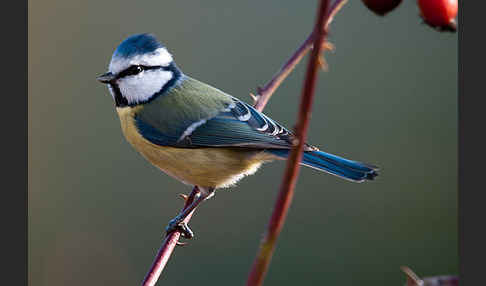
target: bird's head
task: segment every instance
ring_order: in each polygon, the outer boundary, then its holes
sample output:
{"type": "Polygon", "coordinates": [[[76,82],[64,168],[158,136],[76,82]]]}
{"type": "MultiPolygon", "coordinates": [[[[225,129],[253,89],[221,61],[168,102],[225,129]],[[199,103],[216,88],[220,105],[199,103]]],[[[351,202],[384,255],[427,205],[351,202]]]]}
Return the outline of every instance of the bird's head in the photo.
{"type": "Polygon", "coordinates": [[[101,82],[107,84],[114,99],[117,107],[132,106],[145,103],[166,91],[178,81],[182,74],[175,64],[172,56],[164,46],[151,34],[138,34],[129,37],[122,42],[116,49],[111,59],[108,72],[96,78],[101,82]]]}

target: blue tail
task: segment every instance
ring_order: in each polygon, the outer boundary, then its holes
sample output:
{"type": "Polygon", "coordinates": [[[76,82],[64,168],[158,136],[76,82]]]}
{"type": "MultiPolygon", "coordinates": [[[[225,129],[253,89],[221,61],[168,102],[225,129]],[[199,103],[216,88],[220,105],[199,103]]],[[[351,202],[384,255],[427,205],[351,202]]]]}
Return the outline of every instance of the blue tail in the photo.
{"type": "MultiPolygon", "coordinates": [[[[367,180],[373,180],[378,174],[377,172],[378,168],[374,166],[367,164],[342,158],[331,154],[320,151],[304,151],[303,158],[301,164],[321,171],[324,171],[342,178],[356,182],[361,182],[367,180]]],[[[271,149],[266,151],[280,157],[287,158],[291,150],[279,149],[271,149]]]]}

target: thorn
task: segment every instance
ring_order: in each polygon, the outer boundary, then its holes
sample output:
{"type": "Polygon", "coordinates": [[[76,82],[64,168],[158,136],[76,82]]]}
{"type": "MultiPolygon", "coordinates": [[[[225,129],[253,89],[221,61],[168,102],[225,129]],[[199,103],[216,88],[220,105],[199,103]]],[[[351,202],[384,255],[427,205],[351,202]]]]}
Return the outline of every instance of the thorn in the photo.
{"type": "Polygon", "coordinates": [[[259,96],[257,96],[252,93],[249,94],[252,99],[253,99],[254,103],[255,104],[258,100],[259,96]]]}
{"type": "Polygon", "coordinates": [[[318,59],[318,63],[322,70],[324,71],[328,71],[328,67],[327,63],[325,59],[322,55],[319,55],[318,59]]]}
{"type": "Polygon", "coordinates": [[[187,201],[188,197],[188,195],[182,194],[183,193],[179,194],[180,197],[186,201],[187,201]]]}
{"type": "MultiPolygon", "coordinates": [[[[322,52],[329,51],[334,52],[335,50],[335,46],[331,42],[327,42],[327,41],[323,43],[322,48],[322,52]]],[[[328,71],[328,66],[326,61],[322,54],[320,55],[318,59],[318,63],[322,70],[327,71],[328,71]]]]}
{"type": "Polygon", "coordinates": [[[325,52],[325,50],[333,52],[335,51],[335,45],[330,42],[326,41],[323,44],[322,48],[325,52]]]}
{"type": "Polygon", "coordinates": [[[407,286],[422,286],[424,285],[424,281],[419,278],[418,275],[413,272],[409,267],[405,266],[401,266],[400,269],[406,274],[407,278],[407,286]]]}
{"type": "MultiPolygon", "coordinates": [[[[334,52],[335,50],[336,49],[334,44],[328,41],[325,41],[322,45],[321,49],[323,50],[321,51],[329,51],[334,52]]],[[[312,46],[311,48],[313,48],[312,46]]]]}

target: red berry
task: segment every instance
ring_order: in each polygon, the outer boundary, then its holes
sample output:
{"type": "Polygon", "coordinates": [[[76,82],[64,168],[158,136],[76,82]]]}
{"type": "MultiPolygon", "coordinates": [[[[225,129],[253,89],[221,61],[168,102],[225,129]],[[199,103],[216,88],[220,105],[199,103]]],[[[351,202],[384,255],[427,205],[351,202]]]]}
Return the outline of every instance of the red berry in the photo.
{"type": "Polygon", "coordinates": [[[402,1],[403,0],[362,0],[363,3],[371,10],[377,14],[382,16],[396,8],[402,1]]]}
{"type": "Polygon", "coordinates": [[[458,0],[418,0],[418,5],[420,9],[421,15],[425,22],[431,26],[442,30],[446,30],[455,31],[456,29],[455,17],[456,17],[458,10],[458,0]]]}

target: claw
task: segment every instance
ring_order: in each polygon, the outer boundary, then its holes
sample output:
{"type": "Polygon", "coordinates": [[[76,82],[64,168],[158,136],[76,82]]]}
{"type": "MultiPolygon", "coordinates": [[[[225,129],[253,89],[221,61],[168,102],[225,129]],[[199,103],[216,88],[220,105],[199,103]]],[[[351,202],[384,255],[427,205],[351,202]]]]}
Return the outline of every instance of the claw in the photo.
{"type": "Polygon", "coordinates": [[[183,222],[179,224],[179,231],[181,232],[181,236],[182,236],[187,239],[192,239],[194,237],[194,233],[192,231],[185,222],[183,222]]]}
{"type": "Polygon", "coordinates": [[[181,242],[177,241],[176,244],[178,246],[184,246],[188,244],[189,243],[181,242]]]}
{"type": "Polygon", "coordinates": [[[175,219],[171,220],[166,228],[166,235],[168,235],[173,232],[176,231],[180,232],[182,237],[187,238],[185,239],[190,239],[194,237],[194,233],[192,231],[184,221],[180,222],[175,219]]]}

